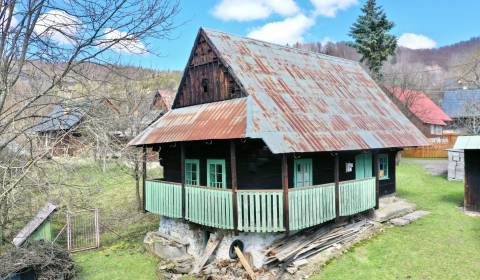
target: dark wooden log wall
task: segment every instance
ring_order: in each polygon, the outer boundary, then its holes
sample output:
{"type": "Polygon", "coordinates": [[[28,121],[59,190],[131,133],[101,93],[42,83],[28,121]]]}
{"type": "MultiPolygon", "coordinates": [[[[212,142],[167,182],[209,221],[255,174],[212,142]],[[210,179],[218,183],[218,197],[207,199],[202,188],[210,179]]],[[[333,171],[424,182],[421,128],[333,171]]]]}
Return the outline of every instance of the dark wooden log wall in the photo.
{"type": "MultiPolygon", "coordinates": [[[[237,179],[238,189],[282,189],[282,156],[272,154],[262,140],[231,140],[236,143],[237,179]]],[[[200,184],[204,186],[207,184],[207,169],[206,165],[207,159],[225,159],[226,165],[226,175],[227,185],[230,189],[231,183],[230,145],[229,141],[197,141],[185,143],[185,158],[190,159],[200,159],[200,184]]],[[[293,155],[287,155],[288,175],[288,186],[293,188],[294,158],[312,158],[313,170],[313,184],[317,185],[334,182],[334,156],[328,152],[319,153],[305,153],[293,155]]],[[[168,181],[181,182],[180,163],[180,153],[179,144],[162,144],[160,152],[161,164],[164,169],[164,179],[168,181]]],[[[389,153],[389,179],[380,181],[380,195],[395,193],[395,159],[396,151],[383,150],[378,153],[389,153]]],[[[355,180],[355,164],[352,172],[346,172],[346,163],[355,163],[355,158],[359,151],[340,152],[339,169],[340,181],[355,180]]]]}
{"type": "Polygon", "coordinates": [[[200,36],[192,52],[192,56],[183,78],[176,98],[174,102],[173,108],[176,108],[236,98],[244,96],[239,86],[230,74],[227,69],[219,60],[215,52],[204,38],[200,36]],[[206,91],[204,90],[204,81],[206,81],[206,91]]]}
{"type": "Polygon", "coordinates": [[[465,150],[465,172],[464,203],[465,207],[469,210],[480,211],[480,150],[465,150]]]}

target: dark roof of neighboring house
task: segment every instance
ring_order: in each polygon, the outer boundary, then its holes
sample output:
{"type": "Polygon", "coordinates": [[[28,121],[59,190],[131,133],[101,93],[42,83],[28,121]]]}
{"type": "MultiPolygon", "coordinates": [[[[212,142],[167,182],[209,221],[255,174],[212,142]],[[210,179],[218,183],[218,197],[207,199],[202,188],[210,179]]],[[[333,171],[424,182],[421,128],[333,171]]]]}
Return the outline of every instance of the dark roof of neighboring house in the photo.
{"type": "Polygon", "coordinates": [[[440,125],[444,126],[452,120],[444,111],[423,92],[414,90],[397,88],[391,89],[390,87],[389,91],[393,93],[393,95],[419,119],[424,123],[429,124],[440,125]]]}
{"type": "Polygon", "coordinates": [[[44,117],[33,127],[32,127],[31,131],[36,132],[46,132],[53,131],[68,130],[72,128],[78,124],[82,118],[88,111],[90,107],[90,102],[80,102],[82,103],[70,104],[62,104],[54,105],[52,110],[44,117]]]}
{"type": "Polygon", "coordinates": [[[191,140],[237,138],[253,138],[262,139],[273,153],[349,150],[427,145],[427,139],[423,135],[400,111],[357,62],[247,38],[202,28],[197,37],[204,36],[247,96],[246,98],[199,105],[171,110],[129,143],[132,145],[142,145],[191,140]],[[225,114],[231,113],[221,106],[233,106],[238,113],[233,120],[225,119],[225,114]],[[191,131],[184,133],[187,125],[191,131]],[[231,127],[232,120],[238,125],[231,127]],[[184,114],[187,109],[191,114],[184,114]]]}
{"type": "Polygon", "coordinates": [[[444,93],[442,105],[443,110],[451,117],[454,118],[465,117],[480,116],[480,89],[466,90],[462,89],[460,90],[445,91],[444,93]]]}
{"type": "Polygon", "coordinates": [[[16,235],[12,242],[17,247],[21,245],[34,233],[36,229],[42,225],[52,213],[56,210],[57,206],[51,203],[47,203],[26,226],[16,235]]]}

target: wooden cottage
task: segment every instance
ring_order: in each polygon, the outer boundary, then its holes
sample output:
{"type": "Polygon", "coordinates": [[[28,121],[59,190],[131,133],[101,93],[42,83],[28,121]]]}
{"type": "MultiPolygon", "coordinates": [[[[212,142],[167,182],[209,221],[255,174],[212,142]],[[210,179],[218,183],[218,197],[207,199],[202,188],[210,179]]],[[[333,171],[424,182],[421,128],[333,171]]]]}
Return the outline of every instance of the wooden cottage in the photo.
{"type": "Polygon", "coordinates": [[[277,232],[302,229],[344,216],[348,216],[377,207],[379,196],[394,193],[396,186],[396,154],[401,148],[428,144],[425,137],[399,110],[369,76],[359,63],[352,61],[206,29],[200,29],[186,67],[171,110],[131,141],[131,145],[159,151],[159,159],[164,171],[162,180],[145,180],[145,207],[148,211],[172,218],[183,218],[189,222],[209,227],[249,232],[277,232]]]}
{"type": "Polygon", "coordinates": [[[464,206],[466,210],[480,211],[480,135],[478,136],[462,136],[458,137],[454,147],[455,150],[464,150],[464,206]]]}

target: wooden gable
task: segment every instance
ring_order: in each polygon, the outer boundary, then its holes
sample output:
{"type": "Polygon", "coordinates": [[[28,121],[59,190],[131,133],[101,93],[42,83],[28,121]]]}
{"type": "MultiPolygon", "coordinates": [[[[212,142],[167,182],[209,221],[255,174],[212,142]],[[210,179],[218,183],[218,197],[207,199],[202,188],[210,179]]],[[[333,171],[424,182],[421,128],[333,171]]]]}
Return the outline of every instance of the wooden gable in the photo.
{"type": "Polygon", "coordinates": [[[188,64],[184,72],[173,106],[173,108],[177,108],[225,100],[247,96],[242,91],[240,87],[223,63],[219,59],[218,55],[206,39],[204,35],[200,33],[193,48],[188,64]]]}

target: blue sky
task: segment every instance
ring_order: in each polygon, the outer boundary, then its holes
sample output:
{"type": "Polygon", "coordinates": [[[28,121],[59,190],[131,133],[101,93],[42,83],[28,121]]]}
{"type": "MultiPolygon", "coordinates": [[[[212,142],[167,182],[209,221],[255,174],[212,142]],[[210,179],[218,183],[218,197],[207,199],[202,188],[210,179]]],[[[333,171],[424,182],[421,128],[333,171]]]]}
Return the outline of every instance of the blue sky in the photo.
{"type": "MultiPolygon", "coordinates": [[[[123,63],[161,70],[183,70],[185,65],[198,29],[202,26],[283,44],[298,41],[304,42],[349,40],[348,32],[351,25],[360,13],[360,9],[366,0],[207,0],[197,1],[180,1],[181,11],[176,20],[180,25],[171,35],[172,39],[147,42],[150,50],[161,55],[123,55],[122,59],[123,63]]],[[[480,1],[472,0],[377,0],[396,25],[392,32],[399,37],[399,44],[413,48],[425,48],[438,47],[479,36],[480,30],[480,1]]]]}

